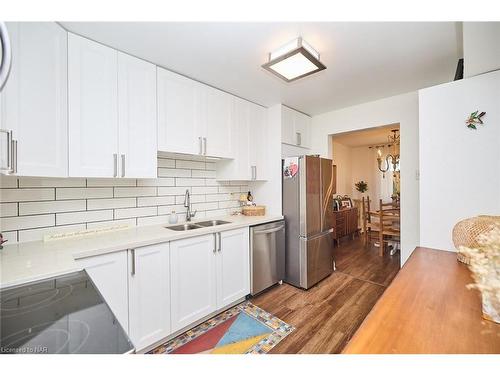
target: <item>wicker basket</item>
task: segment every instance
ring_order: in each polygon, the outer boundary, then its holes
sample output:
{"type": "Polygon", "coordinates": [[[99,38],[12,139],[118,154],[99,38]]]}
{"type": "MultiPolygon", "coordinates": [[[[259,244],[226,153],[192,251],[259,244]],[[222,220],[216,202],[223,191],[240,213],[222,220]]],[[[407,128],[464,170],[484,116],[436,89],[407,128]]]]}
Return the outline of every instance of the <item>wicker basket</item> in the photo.
{"type": "Polygon", "coordinates": [[[244,206],[243,208],[242,206],[242,211],[243,215],[248,216],[263,216],[265,215],[266,207],[264,206],[244,206]]]}
{"type": "Polygon", "coordinates": [[[489,231],[496,225],[500,225],[500,216],[494,216],[482,215],[476,217],[465,219],[456,224],[453,229],[452,236],[454,245],[457,250],[457,260],[466,264],[470,264],[469,258],[459,251],[460,246],[471,248],[476,248],[480,246],[478,239],[480,235],[489,231]]]}

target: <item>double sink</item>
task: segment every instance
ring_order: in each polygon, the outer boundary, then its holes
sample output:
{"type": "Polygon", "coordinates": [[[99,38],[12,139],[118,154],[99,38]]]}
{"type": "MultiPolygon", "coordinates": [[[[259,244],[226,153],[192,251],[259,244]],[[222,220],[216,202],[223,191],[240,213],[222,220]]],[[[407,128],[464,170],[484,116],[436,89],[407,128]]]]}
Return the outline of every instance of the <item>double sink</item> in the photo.
{"type": "Polygon", "coordinates": [[[207,220],[209,221],[205,221],[196,223],[186,223],[178,225],[171,226],[165,227],[165,228],[176,231],[186,231],[203,228],[208,227],[221,225],[225,224],[229,224],[231,222],[220,220],[207,220]]]}

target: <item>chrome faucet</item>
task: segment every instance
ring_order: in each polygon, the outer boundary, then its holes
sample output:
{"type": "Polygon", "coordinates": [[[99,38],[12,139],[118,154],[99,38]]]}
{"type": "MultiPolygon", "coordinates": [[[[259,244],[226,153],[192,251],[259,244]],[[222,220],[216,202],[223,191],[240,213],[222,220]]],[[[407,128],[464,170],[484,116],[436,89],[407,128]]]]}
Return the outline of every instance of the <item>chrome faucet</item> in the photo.
{"type": "Polygon", "coordinates": [[[188,189],[187,188],[185,194],[184,207],[186,207],[187,208],[186,213],[186,221],[191,221],[191,218],[195,217],[197,211],[192,212],[191,209],[190,194],[188,189]]]}

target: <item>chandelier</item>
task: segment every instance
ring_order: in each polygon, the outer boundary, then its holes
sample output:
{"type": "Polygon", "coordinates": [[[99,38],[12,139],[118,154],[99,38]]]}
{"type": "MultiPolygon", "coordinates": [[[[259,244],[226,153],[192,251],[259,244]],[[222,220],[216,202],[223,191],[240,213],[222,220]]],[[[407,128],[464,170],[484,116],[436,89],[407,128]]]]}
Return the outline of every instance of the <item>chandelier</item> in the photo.
{"type": "Polygon", "coordinates": [[[393,174],[395,178],[397,173],[399,173],[400,165],[399,167],[400,155],[400,138],[399,129],[393,129],[388,136],[389,143],[388,147],[390,151],[383,160],[381,150],[377,146],[377,151],[378,155],[377,158],[378,168],[383,174],[384,179],[385,177],[385,173],[392,167],[393,174]]]}

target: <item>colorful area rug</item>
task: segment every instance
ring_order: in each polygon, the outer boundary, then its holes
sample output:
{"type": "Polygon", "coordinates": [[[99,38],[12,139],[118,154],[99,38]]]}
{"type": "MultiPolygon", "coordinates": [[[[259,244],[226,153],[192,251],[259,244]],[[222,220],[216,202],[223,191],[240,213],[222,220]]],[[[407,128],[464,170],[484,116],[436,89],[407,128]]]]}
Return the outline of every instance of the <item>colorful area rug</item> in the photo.
{"type": "Polygon", "coordinates": [[[264,354],[268,352],[295,329],[293,327],[249,302],[245,302],[224,312],[164,344],[149,353],[156,354],[264,354]]]}

